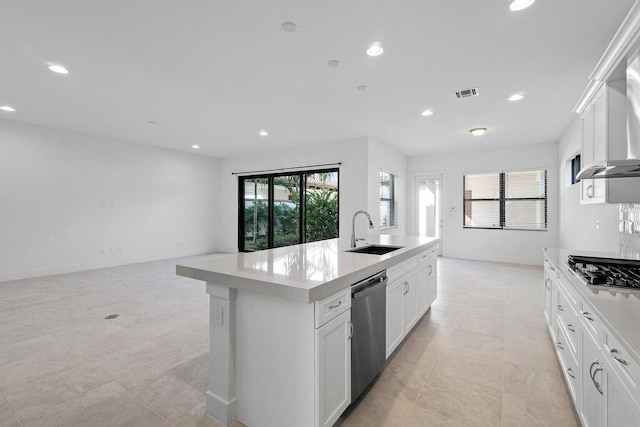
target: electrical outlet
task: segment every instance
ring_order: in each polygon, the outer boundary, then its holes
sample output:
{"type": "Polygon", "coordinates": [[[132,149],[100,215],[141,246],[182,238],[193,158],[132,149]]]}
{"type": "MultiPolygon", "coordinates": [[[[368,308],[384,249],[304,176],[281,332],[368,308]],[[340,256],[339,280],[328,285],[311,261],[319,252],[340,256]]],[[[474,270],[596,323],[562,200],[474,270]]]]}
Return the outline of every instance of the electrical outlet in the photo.
{"type": "Polygon", "coordinates": [[[214,305],[214,324],[221,325],[223,324],[223,307],[218,305],[214,305]]]}
{"type": "Polygon", "coordinates": [[[596,230],[599,230],[600,228],[600,221],[598,220],[596,220],[596,224],[595,226],[596,230]]]}
{"type": "Polygon", "coordinates": [[[100,248],[100,252],[103,256],[105,252],[105,249],[104,248],[100,248]]]}

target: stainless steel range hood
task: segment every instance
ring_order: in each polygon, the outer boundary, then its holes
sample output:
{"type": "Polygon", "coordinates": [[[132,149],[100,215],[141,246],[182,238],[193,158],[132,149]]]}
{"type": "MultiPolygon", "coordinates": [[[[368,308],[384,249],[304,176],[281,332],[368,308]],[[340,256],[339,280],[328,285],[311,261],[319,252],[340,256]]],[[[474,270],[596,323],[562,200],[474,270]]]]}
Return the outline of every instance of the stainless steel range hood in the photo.
{"type": "Polygon", "coordinates": [[[587,179],[621,178],[636,177],[640,177],[640,56],[638,51],[628,61],[626,72],[626,88],[627,92],[626,96],[627,102],[626,110],[627,120],[627,154],[626,159],[617,159],[583,168],[577,175],[577,180],[587,179]]]}

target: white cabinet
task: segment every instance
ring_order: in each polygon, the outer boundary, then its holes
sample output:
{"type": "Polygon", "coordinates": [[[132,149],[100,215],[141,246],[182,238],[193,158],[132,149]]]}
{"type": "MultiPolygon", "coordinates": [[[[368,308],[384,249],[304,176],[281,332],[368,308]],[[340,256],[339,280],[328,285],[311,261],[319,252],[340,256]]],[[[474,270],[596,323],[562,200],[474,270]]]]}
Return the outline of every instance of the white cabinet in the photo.
{"type": "Polygon", "coordinates": [[[388,358],[416,324],[428,309],[437,296],[437,245],[422,253],[415,256],[402,263],[391,268],[387,269],[388,280],[386,299],[386,357],[388,358]]]}
{"type": "Polygon", "coordinates": [[[315,330],[316,362],[315,371],[318,396],[316,404],[316,426],[328,427],[333,425],[351,402],[351,321],[351,310],[347,310],[335,318],[315,330]]]}
{"type": "Polygon", "coordinates": [[[545,276],[544,280],[545,316],[554,342],[564,378],[583,426],[588,427],[615,427],[640,426],[640,366],[623,344],[609,329],[588,300],[576,288],[557,266],[545,257],[545,276]]]}
{"type": "Polygon", "coordinates": [[[404,334],[407,334],[415,324],[417,320],[417,303],[416,299],[417,293],[417,271],[412,271],[404,276],[403,283],[403,318],[404,334]]]}
{"type": "Polygon", "coordinates": [[[417,297],[416,295],[418,318],[419,318],[427,311],[437,296],[437,269],[436,248],[428,253],[422,254],[418,265],[417,274],[417,297]]]}
{"type": "Polygon", "coordinates": [[[403,280],[398,279],[388,284],[386,292],[386,332],[385,336],[386,344],[386,357],[387,359],[404,338],[403,318],[403,298],[404,284],[403,280]]]}
{"type": "Polygon", "coordinates": [[[582,358],[581,362],[582,390],[579,404],[580,414],[584,427],[598,427],[604,425],[604,407],[602,373],[603,368],[600,363],[601,359],[600,349],[597,343],[587,331],[583,329],[582,334],[582,358]]]}
{"type": "MultiPolygon", "coordinates": [[[[604,83],[586,106],[582,116],[582,151],[581,158],[582,168],[612,160],[621,160],[626,159],[626,142],[627,138],[626,117],[626,80],[617,80],[604,83]]],[[[638,198],[637,194],[633,194],[634,185],[625,178],[611,179],[587,179],[581,181],[581,204],[632,202],[638,198]]]]}

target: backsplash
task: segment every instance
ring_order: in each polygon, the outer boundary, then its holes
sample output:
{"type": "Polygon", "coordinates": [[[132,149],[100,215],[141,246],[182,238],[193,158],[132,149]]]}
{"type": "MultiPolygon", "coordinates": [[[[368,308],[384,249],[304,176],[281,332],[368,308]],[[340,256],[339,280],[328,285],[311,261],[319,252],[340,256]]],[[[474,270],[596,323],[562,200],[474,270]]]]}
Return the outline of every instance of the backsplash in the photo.
{"type": "Polygon", "coordinates": [[[640,259],[640,203],[629,203],[625,204],[620,204],[619,229],[619,238],[620,254],[627,258],[640,259]]]}

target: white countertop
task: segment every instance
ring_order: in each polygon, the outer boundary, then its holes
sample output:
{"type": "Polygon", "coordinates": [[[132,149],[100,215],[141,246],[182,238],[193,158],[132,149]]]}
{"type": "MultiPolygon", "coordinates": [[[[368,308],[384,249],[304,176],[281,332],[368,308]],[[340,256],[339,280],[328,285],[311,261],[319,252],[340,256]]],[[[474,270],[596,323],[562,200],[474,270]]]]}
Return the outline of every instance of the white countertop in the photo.
{"type": "Polygon", "coordinates": [[[609,253],[578,251],[559,249],[545,249],[545,254],[571,282],[568,286],[573,286],[590,305],[607,327],[616,337],[620,341],[627,346],[629,351],[640,365],[640,290],[607,287],[603,286],[586,285],[568,266],[567,261],[568,255],[580,255],[611,258],[623,258],[619,253],[609,253]]]}
{"type": "Polygon", "coordinates": [[[334,239],[248,253],[241,253],[227,257],[218,257],[177,265],[176,273],[182,276],[244,290],[248,290],[291,300],[309,303],[321,300],[361,280],[388,268],[424,251],[437,244],[439,239],[423,237],[385,235],[375,236],[371,235],[366,237],[366,241],[357,247],[373,244],[400,246],[404,247],[384,255],[375,255],[347,252],[350,243],[348,238],[334,239]]]}

